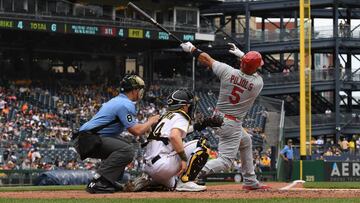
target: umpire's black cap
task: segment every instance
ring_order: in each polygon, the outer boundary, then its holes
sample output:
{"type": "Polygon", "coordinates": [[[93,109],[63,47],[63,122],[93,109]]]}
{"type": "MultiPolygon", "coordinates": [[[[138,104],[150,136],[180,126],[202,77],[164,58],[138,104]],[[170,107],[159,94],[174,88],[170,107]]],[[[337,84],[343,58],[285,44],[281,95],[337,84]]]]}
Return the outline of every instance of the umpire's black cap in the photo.
{"type": "Polygon", "coordinates": [[[143,80],[140,76],[136,75],[132,74],[134,75],[127,75],[121,80],[120,85],[120,92],[128,92],[135,89],[143,89],[145,86],[145,84],[143,80]]]}

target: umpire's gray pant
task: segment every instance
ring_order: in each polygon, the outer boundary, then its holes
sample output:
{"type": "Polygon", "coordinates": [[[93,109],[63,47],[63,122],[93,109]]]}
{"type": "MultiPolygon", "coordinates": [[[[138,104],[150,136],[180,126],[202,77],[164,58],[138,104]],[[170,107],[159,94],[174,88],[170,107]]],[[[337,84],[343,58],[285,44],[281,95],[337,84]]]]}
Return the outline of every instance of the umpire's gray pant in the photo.
{"type": "Polygon", "coordinates": [[[113,183],[118,180],[122,178],[126,166],[131,163],[134,157],[134,149],[132,144],[128,142],[122,137],[101,137],[102,143],[101,147],[89,157],[92,158],[97,158],[102,160],[98,169],[97,173],[105,178],[109,181],[113,183]]]}

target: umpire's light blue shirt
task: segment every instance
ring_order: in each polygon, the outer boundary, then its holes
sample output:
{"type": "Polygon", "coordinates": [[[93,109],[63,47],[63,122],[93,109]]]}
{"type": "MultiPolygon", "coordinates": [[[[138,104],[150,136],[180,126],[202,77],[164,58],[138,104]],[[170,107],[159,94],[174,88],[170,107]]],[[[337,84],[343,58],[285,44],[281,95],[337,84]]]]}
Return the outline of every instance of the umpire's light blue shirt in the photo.
{"type": "Polygon", "coordinates": [[[288,146],[287,144],[281,151],[280,153],[282,154],[289,159],[293,159],[293,148],[288,146]]]}
{"type": "Polygon", "coordinates": [[[81,126],[79,130],[82,131],[90,130],[94,128],[111,122],[118,116],[120,120],[120,122],[111,125],[97,132],[103,136],[116,136],[123,132],[124,130],[129,128],[137,124],[135,104],[124,94],[120,94],[102,105],[100,109],[92,119],[81,126]]]}

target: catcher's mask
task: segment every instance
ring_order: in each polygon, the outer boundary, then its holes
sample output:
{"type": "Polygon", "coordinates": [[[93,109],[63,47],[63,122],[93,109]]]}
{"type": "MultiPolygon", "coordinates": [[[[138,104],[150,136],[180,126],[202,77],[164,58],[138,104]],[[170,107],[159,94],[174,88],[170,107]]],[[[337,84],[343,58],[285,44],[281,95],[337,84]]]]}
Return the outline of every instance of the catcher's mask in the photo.
{"type": "Polygon", "coordinates": [[[194,115],[196,111],[197,103],[197,99],[196,99],[191,91],[184,89],[178,89],[180,90],[176,90],[169,95],[167,100],[168,108],[169,111],[174,111],[179,109],[186,105],[188,105],[190,104],[187,115],[188,114],[191,118],[194,118],[194,115]]]}
{"type": "Polygon", "coordinates": [[[139,89],[139,99],[143,99],[145,84],[142,78],[136,75],[127,75],[121,80],[120,85],[120,92],[129,92],[136,89],[139,89]]]}

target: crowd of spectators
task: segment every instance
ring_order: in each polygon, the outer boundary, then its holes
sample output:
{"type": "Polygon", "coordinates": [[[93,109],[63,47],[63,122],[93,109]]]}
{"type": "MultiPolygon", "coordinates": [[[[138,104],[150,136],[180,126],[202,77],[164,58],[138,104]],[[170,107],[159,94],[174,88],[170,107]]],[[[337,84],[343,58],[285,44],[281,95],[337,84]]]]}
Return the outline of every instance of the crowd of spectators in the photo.
{"type": "MultiPolygon", "coordinates": [[[[335,143],[333,138],[330,138],[324,139],[323,135],[316,138],[312,138],[311,141],[311,149],[313,158],[317,160],[325,160],[337,158],[339,160],[347,160],[352,159],[358,155],[360,154],[360,136],[356,135],[352,135],[354,136],[347,136],[341,137],[337,143],[335,143]]],[[[295,145],[295,150],[297,157],[295,158],[298,158],[299,154],[298,145],[295,145]]]]}
{"type": "MultiPolygon", "coordinates": [[[[76,153],[69,143],[72,132],[89,119],[96,113],[103,103],[118,94],[118,90],[115,86],[101,85],[93,85],[67,86],[63,84],[57,87],[48,87],[41,85],[28,85],[10,83],[6,86],[0,86],[0,135],[1,139],[0,154],[0,170],[29,169],[54,170],[55,169],[92,169],[97,166],[98,160],[94,159],[88,159],[84,161],[80,161],[74,157],[67,159],[55,156],[51,157],[46,153],[59,147],[65,148],[76,153]],[[44,95],[52,100],[55,105],[45,105],[37,99],[40,95],[44,95]],[[71,95],[72,99],[64,100],[64,95],[71,95]]],[[[166,95],[173,89],[169,88],[162,88],[158,85],[151,85],[146,92],[144,100],[138,104],[138,118],[139,122],[144,122],[147,116],[158,113],[162,114],[166,111],[165,100],[166,95]]],[[[142,158],[142,151],[139,143],[143,141],[143,138],[137,138],[124,131],[123,136],[128,138],[133,143],[137,152],[133,162],[127,166],[127,171],[141,171],[144,165],[142,158]]],[[[268,156],[255,150],[254,154],[256,164],[260,167],[267,167],[270,163],[268,156]]],[[[196,120],[201,119],[205,116],[199,112],[195,116],[196,120]]],[[[217,154],[216,150],[211,152],[211,158],[216,158],[217,154]]],[[[212,130],[209,132],[203,132],[207,135],[216,132],[212,130]]],[[[214,96],[214,92],[208,92],[208,96],[214,96]]],[[[241,167],[241,163],[237,162],[237,167],[241,167]]],[[[260,114],[267,114],[263,110],[260,114]]],[[[235,166],[232,171],[237,170],[235,166]]]]}
{"type": "Polygon", "coordinates": [[[30,85],[24,86],[10,83],[6,86],[0,86],[0,131],[2,155],[0,161],[3,165],[0,168],[7,169],[49,169],[58,168],[75,169],[80,167],[75,159],[67,160],[62,160],[56,157],[51,160],[45,160],[44,157],[38,149],[53,149],[58,145],[68,145],[70,140],[73,129],[74,129],[87,120],[94,114],[95,114],[103,101],[103,92],[107,93],[109,97],[116,94],[111,88],[104,89],[98,86],[82,86],[74,88],[69,86],[63,86],[56,88],[56,92],[52,92],[50,88],[45,88],[40,85],[34,87],[30,85]],[[38,95],[50,96],[54,104],[53,108],[46,108],[39,102],[33,99],[38,95]],[[72,95],[76,102],[66,102],[62,99],[61,95],[72,95]]]}

